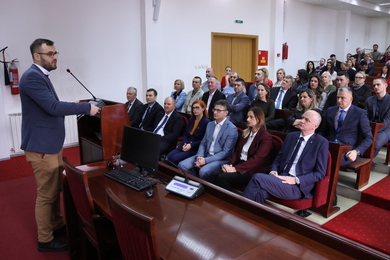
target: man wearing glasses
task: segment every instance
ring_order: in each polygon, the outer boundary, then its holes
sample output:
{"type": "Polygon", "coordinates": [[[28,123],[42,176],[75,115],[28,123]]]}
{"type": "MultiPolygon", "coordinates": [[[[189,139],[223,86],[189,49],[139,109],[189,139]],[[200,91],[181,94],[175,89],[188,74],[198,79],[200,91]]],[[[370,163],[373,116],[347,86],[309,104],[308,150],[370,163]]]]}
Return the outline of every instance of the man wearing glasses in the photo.
{"type": "Polygon", "coordinates": [[[27,161],[31,163],[36,180],[37,188],[37,196],[35,210],[35,215],[38,231],[38,251],[43,252],[57,252],[67,250],[67,243],[55,238],[66,234],[66,229],[60,211],[61,174],[63,170],[62,151],[65,136],[64,117],[67,115],[75,115],[80,114],[93,116],[99,112],[99,108],[86,102],[74,103],[60,101],[52,84],[49,78],[50,71],[55,70],[57,66],[58,53],[55,48],[52,41],[45,39],[37,39],[30,45],[30,49],[34,64],[22,75],[20,83],[20,95],[22,107],[22,140],[21,149],[25,151],[27,161]]]}
{"type": "Polygon", "coordinates": [[[194,175],[203,179],[208,180],[211,173],[216,170],[220,169],[221,165],[228,163],[234,150],[238,135],[237,129],[227,118],[230,108],[228,102],[225,100],[218,100],[215,105],[213,110],[215,121],[209,122],[206,129],[206,132],[202,140],[196,155],[188,158],[177,165],[186,173],[194,175]],[[196,172],[192,169],[199,170],[196,172]]]}

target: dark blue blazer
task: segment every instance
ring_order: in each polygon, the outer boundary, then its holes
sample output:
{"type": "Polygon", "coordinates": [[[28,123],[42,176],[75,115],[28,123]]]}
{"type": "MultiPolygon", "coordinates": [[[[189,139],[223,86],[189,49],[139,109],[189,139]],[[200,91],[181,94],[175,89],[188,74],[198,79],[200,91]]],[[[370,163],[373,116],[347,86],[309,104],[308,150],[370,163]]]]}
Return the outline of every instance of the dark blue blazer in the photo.
{"type": "MultiPolygon", "coordinates": [[[[315,133],[309,138],[309,139],[296,165],[296,173],[300,180],[300,184],[299,187],[304,195],[304,198],[312,198],[313,196],[312,190],[313,190],[315,183],[324,178],[326,174],[329,142],[323,137],[315,133]]],[[[288,175],[282,171],[287,165],[296,145],[301,132],[292,132],[287,135],[283,145],[279,153],[272,164],[271,171],[277,171],[279,175],[288,175]]]]}
{"type": "MultiPolygon", "coordinates": [[[[296,107],[297,105],[298,100],[297,93],[293,90],[290,88],[285,94],[285,95],[282,102],[282,109],[292,109],[296,107]]],[[[270,91],[270,99],[274,100],[276,102],[277,97],[281,88],[282,87],[272,87],[270,91]]]]}
{"type": "Polygon", "coordinates": [[[139,115],[135,123],[134,127],[139,127],[141,123],[142,122],[142,128],[147,131],[153,131],[154,129],[154,123],[157,115],[159,115],[164,112],[164,110],[162,106],[157,102],[155,102],[147,116],[145,117],[143,121],[142,121],[142,117],[149,105],[148,104],[144,104],[143,107],[141,107],[139,115]]]}
{"type": "MultiPolygon", "coordinates": [[[[385,126],[378,131],[381,132],[383,131],[386,132],[389,137],[390,135],[390,95],[386,94],[382,100],[381,109],[379,113],[379,119],[376,123],[383,123],[385,126]]],[[[369,97],[365,102],[365,109],[367,110],[368,116],[369,121],[374,122],[378,99],[376,95],[369,97]]]]}
{"type": "Polygon", "coordinates": [[[76,103],[64,102],[60,101],[50,80],[36,65],[32,65],[21,77],[20,86],[20,94],[22,109],[22,138],[21,149],[27,151],[51,154],[56,154],[60,152],[63,146],[65,137],[64,116],[68,115],[83,114],[90,115],[90,104],[86,102],[76,103]]]}
{"type": "Polygon", "coordinates": [[[336,115],[340,107],[335,106],[328,108],[321,129],[320,134],[326,138],[330,141],[337,139],[340,144],[348,146],[352,146],[352,149],[357,149],[362,155],[373,142],[373,138],[369,121],[367,115],[367,111],[359,108],[353,105],[351,105],[346,116],[345,116],[341,130],[337,133],[336,131],[335,120],[336,115]],[[359,137],[362,135],[363,139],[360,143],[359,137]]]}
{"type": "Polygon", "coordinates": [[[234,98],[235,95],[230,95],[226,98],[230,106],[229,120],[233,123],[240,122],[245,122],[246,114],[247,111],[249,106],[249,98],[243,91],[241,94],[237,96],[233,104],[232,102],[234,98]]]}
{"type": "Polygon", "coordinates": [[[197,150],[205,134],[206,129],[207,125],[210,121],[207,117],[202,117],[202,118],[199,123],[192,136],[190,133],[194,125],[195,119],[195,117],[190,117],[189,120],[187,128],[184,135],[183,136],[183,140],[181,146],[186,143],[190,143],[191,145],[191,149],[196,150],[197,150]]]}
{"type": "MultiPolygon", "coordinates": [[[[214,109],[215,102],[222,99],[226,99],[225,95],[220,91],[217,89],[215,92],[211,101],[210,104],[208,111],[209,118],[210,120],[214,120],[214,114],[212,110],[214,109]]],[[[207,105],[209,96],[209,91],[208,91],[204,93],[201,100],[207,105]]]]}
{"type": "MultiPolygon", "coordinates": [[[[161,142],[168,143],[173,145],[176,144],[178,138],[182,132],[184,121],[182,117],[177,111],[178,110],[173,110],[172,114],[171,115],[165,125],[163,129],[164,135],[161,139],[161,142]]],[[[159,123],[165,115],[165,112],[161,112],[163,113],[159,113],[156,117],[151,131],[153,131],[157,128],[159,123]]]]}

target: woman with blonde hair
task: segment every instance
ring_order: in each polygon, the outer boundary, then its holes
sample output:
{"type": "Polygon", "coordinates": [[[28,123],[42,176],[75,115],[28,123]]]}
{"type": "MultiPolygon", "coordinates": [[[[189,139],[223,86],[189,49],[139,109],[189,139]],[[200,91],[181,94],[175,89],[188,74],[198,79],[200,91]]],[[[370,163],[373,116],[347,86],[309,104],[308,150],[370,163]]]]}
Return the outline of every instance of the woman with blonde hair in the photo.
{"type": "Polygon", "coordinates": [[[276,75],[276,80],[274,85],[272,86],[277,87],[281,87],[283,80],[286,74],[284,69],[282,68],[281,68],[277,70],[276,75]]]}
{"type": "Polygon", "coordinates": [[[324,71],[326,72],[322,73],[321,77],[324,88],[324,92],[328,95],[333,92],[336,91],[337,88],[333,84],[332,78],[330,73],[328,71],[324,71]]]}
{"type": "Polygon", "coordinates": [[[259,69],[264,73],[264,78],[263,82],[265,82],[270,88],[274,85],[273,84],[272,80],[269,79],[269,72],[267,68],[261,68],[263,69],[259,69]]]}
{"type": "Polygon", "coordinates": [[[176,105],[176,110],[180,112],[182,111],[182,107],[186,99],[187,94],[183,91],[185,87],[183,80],[179,79],[178,79],[174,81],[174,89],[176,90],[171,93],[171,97],[175,99],[176,105]]]}
{"type": "Polygon", "coordinates": [[[220,169],[213,172],[210,177],[210,182],[233,192],[235,188],[247,185],[253,175],[259,172],[267,172],[272,162],[269,161],[269,155],[272,148],[272,137],[266,129],[264,113],[261,108],[255,107],[249,109],[247,116],[247,127],[240,136],[235,150],[229,163],[224,165],[220,169]]]}
{"type": "Polygon", "coordinates": [[[221,89],[222,89],[226,88],[224,87],[230,84],[230,77],[232,72],[232,68],[230,66],[226,66],[225,71],[225,76],[222,77],[221,84],[221,89]]]}
{"type": "Polygon", "coordinates": [[[298,95],[298,104],[297,108],[293,111],[292,115],[287,119],[286,123],[287,127],[286,128],[286,132],[288,132],[299,131],[299,130],[298,126],[304,113],[309,110],[314,110],[320,113],[320,111],[318,108],[315,94],[314,93],[311,89],[303,89],[298,95]]]}

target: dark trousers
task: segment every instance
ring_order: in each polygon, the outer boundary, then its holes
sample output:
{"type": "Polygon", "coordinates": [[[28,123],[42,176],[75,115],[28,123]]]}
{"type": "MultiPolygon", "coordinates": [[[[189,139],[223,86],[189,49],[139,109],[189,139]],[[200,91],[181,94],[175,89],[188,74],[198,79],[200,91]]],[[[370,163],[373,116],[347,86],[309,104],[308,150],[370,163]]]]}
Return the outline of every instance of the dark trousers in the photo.
{"type": "Polygon", "coordinates": [[[294,185],[288,184],[282,182],[283,180],[271,175],[260,173],[256,173],[252,178],[244,191],[243,196],[247,198],[255,201],[259,203],[264,204],[265,200],[272,195],[272,196],[281,199],[288,200],[299,199],[303,197],[298,185],[294,185]]]}
{"type": "Polygon", "coordinates": [[[234,191],[234,188],[242,187],[247,185],[251,178],[251,175],[247,172],[243,174],[241,174],[237,172],[233,172],[225,173],[220,169],[213,172],[212,173],[210,177],[210,182],[211,182],[216,185],[230,191],[234,191]]]}

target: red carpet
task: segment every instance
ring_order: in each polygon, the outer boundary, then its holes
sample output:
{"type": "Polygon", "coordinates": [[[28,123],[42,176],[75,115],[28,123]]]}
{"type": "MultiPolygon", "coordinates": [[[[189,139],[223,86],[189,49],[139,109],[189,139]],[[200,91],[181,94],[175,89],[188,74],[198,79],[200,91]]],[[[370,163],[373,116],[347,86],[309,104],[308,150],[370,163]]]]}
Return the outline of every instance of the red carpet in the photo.
{"type": "MultiPolygon", "coordinates": [[[[24,155],[21,156],[13,157],[10,160],[0,161],[0,182],[29,176],[33,175],[33,171],[30,165],[26,160],[24,155]]],[[[63,151],[63,156],[66,156],[71,163],[76,164],[80,164],[80,160],[79,147],[78,146],[74,147],[66,148],[63,151]]]]}
{"type": "Polygon", "coordinates": [[[16,260],[20,259],[39,260],[49,260],[53,259],[58,260],[62,260],[69,259],[68,251],[56,253],[41,253],[37,251],[37,232],[34,214],[36,191],[35,178],[32,176],[23,178],[0,182],[0,206],[2,214],[0,224],[1,235],[0,236],[0,250],[1,254],[0,259],[5,260],[16,260]]]}
{"type": "Polygon", "coordinates": [[[356,205],[328,222],[322,226],[323,228],[371,247],[390,255],[390,211],[360,202],[356,205]]]}
{"type": "Polygon", "coordinates": [[[368,188],[362,192],[361,201],[371,205],[385,209],[390,211],[390,175],[368,188]]]}

